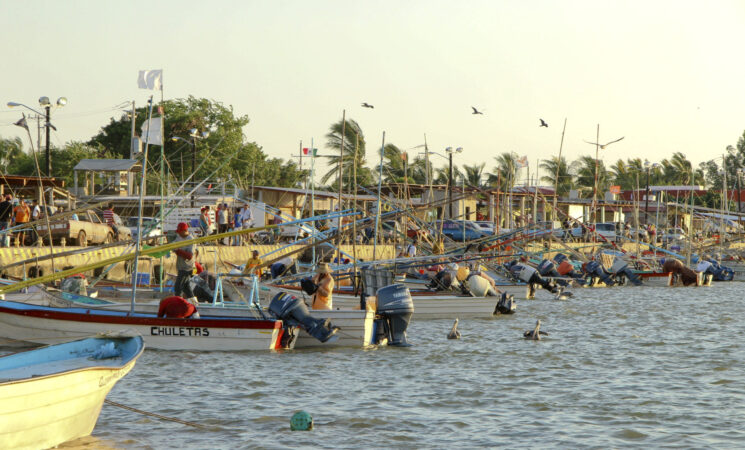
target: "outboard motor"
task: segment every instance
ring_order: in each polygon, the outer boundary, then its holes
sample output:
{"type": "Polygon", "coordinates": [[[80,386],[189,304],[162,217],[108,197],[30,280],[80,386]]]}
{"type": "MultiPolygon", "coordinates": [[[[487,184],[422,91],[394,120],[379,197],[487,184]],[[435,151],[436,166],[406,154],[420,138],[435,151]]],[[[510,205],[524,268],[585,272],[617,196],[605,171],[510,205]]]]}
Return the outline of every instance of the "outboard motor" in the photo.
{"type": "Polygon", "coordinates": [[[628,263],[622,259],[618,257],[616,257],[612,266],[611,271],[614,276],[618,276],[623,275],[636,286],[642,285],[642,283],[637,274],[636,274],[628,267],[628,263]]]}
{"type": "Polygon", "coordinates": [[[513,277],[528,284],[529,288],[528,298],[531,299],[535,297],[536,284],[551,292],[555,294],[557,287],[555,283],[547,279],[542,278],[537,270],[529,265],[520,263],[516,263],[511,265],[509,269],[513,277]]]}
{"type": "Polygon", "coordinates": [[[566,255],[565,255],[561,253],[557,253],[554,257],[553,259],[556,264],[560,264],[562,262],[569,259],[568,258],[566,255]]]}
{"type": "Polygon", "coordinates": [[[731,281],[734,276],[734,271],[730,268],[720,265],[718,261],[714,259],[705,260],[711,263],[709,270],[709,272],[713,274],[713,281],[731,281]]]}
{"type": "Polygon", "coordinates": [[[555,262],[549,259],[544,259],[538,266],[538,270],[541,276],[555,278],[556,283],[563,286],[567,286],[570,284],[565,280],[559,278],[563,278],[557,270],[555,262]]]}
{"type": "Polygon", "coordinates": [[[406,330],[410,321],[411,316],[414,311],[414,304],[409,289],[402,284],[394,284],[377,290],[376,342],[381,342],[386,338],[389,345],[398,346],[410,346],[407,340],[406,330]]]}
{"type": "Polygon", "coordinates": [[[502,293],[500,300],[499,300],[493,313],[493,315],[508,314],[515,314],[517,305],[514,300],[514,296],[502,293]]]}
{"type": "Polygon", "coordinates": [[[615,284],[615,282],[606,272],[600,263],[594,260],[591,260],[586,263],[583,268],[586,274],[590,275],[592,277],[597,277],[607,285],[611,286],[615,284]]]}
{"type": "Polygon", "coordinates": [[[206,302],[210,303],[213,302],[214,292],[210,287],[208,282],[204,279],[198,275],[196,275],[191,277],[188,281],[195,297],[201,302],[206,302]]]}
{"type": "Polygon", "coordinates": [[[339,329],[331,324],[329,319],[324,320],[313,318],[304,302],[292,295],[287,293],[279,293],[271,301],[268,308],[271,313],[291,326],[300,326],[310,335],[323,343],[337,340],[339,336],[335,336],[339,329]]]}

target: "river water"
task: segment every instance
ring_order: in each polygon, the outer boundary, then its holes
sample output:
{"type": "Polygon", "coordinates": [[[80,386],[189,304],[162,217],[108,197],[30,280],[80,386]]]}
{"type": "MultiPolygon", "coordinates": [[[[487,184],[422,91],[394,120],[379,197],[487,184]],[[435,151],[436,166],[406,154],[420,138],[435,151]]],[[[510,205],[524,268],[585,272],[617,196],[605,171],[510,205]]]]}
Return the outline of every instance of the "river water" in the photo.
{"type": "Polygon", "coordinates": [[[408,329],[413,348],[310,350],[282,352],[214,353],[146,351],[131,373],[117,384],[107,398],[132,407],[197,423],[210,429],[200,429],[143,416],[105,403],[93,436],[65,444],[61,448],[182,449],[287,448],[387,448],[518,447],[545,448],[628,447],[745,448],[745,355],[743,283],[722,283],[709,288],[637,288],[577,289],[573,299],[520,301],[517,314],[490,319],[460,320],[461,340],[446,340],[452,320],[414,321],[408,329]],[[302,409],[314,416],[315,428],[309,432],[290,432],[288,423],[293,413],[302,409]],[[550,333],[541,341],[524,341],[522,332],[533,327],[537,318],[543,321],[542,329],[550,333]]]}

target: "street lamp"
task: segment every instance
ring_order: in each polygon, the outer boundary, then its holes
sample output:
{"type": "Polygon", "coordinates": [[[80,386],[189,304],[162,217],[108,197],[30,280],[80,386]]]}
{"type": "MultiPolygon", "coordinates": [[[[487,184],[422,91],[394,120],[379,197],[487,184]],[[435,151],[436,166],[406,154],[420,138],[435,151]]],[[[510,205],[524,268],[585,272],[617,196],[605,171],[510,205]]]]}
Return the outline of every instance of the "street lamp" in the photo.
{"type": "MultiPolygon", "coordinates": [[[[21,106],[30,110],[39,115],[45,115],[46,140],[46,147],[45,151],[46,155],[46,173],[47,177],[51,177],[52,165],[51,166],[50,143],[50,128],[57,129],[50,123],[50,116],[52,105],[48,96],[43,96],[39,98],[39,103],[42,108],[44,108],[46,113],[44,114],[24,104],[16,102],[8,102],[6,106],[11,107],[21,106]]],[[[68,103],[66,97],[61,97],[57,99],[56,106],[61,107],[65,106],[68,103]]]]}
{"type": "Polygon", "coordinates": [[[452,221],[453,215],[452,195],[453,191],[453,163],[452,161],[453,153],[461,153],[464,149],[461,147],[457,147],[454,151],[452,147],[448,147],[444,150],[448,153],[449,165],[449,174],[448,179],[449,189],[448,193],[449,213],[449,217],[452,221]]]}
{"type": "Polygon", "coordinates": [[[647,172],[646,182],[645,205],[645,224],[648,225],[649,219],[648,207],[649,199],[649,184],[650,172],[652,168],[657,168],[661,166],[658,163],[650,164],[649,161],[645,161],[644,166],[647,172]]]}

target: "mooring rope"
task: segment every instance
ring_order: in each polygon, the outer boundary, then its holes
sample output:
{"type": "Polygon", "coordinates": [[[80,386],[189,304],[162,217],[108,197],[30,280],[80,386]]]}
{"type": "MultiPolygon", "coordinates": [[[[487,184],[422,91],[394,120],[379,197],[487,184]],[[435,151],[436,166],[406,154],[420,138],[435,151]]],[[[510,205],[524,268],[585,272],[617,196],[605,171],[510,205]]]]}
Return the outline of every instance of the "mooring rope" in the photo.
{"type": "Polygon", "coordinates": [[[125,405],[118,403],[108,399],[104,399],[106,403],[120,408],[148,416],[155,417],[160,419],[174,422],[200,429],[215,429],[219,430],[222,427],[214,426],[210,427],[187,421],[154,413],[138,409],[125,405]]]}

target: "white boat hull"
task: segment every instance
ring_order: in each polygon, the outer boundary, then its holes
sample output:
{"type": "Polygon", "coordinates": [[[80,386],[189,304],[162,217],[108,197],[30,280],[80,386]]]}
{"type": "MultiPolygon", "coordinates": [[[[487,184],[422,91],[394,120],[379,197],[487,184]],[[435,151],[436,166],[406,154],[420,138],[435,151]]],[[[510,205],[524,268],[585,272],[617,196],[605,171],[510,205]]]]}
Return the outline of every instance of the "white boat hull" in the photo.
{"type": "Polygon", "coordinates": [[[52,344],[102,334],[126,332],[142,335],[148,348],[166,350],[234,351],[280,349],[283,330],[280,321],[266,321],[258,320],[247,324],[236,320],[204,317],[200,319],[155,318],[149,315],[102,317],[76,313],[83,308],[47,308],[52,311],[45,310],[16,312],[2,306],[11,302],[0,302],[0,337],[37,343],[52,344]]]}

